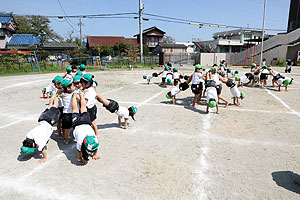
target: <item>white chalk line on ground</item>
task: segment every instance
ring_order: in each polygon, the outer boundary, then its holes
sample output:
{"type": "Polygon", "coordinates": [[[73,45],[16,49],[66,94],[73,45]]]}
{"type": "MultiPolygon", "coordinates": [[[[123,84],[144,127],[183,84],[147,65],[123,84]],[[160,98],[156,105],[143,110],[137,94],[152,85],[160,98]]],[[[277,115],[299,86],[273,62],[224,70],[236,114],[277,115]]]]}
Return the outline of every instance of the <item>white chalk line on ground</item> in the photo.
{"type": "MultiPolygon", "coordinates": [[[[115,92],[116,91],[120,90],[126,87],[122,87],[118,88],[105,92],[99,94],[104,95],[115,92]]],[[[143,81],[140,81],[130,84],[131,85],[129,86],[134,85],[141,83],[143,81]]]]}
{"type": "Polygon", "coordinates": [[[7,118],[13,118],[18,120],[16,121],[14,121],[5,125],[1,126],[0,125],[0,129],[8,127],[21,122],[28,121],[35,121],[36,119],[39,115],[34,115],[24,118],[18,116],[15,114],[20,114],[18,113],[13,113],[12,115],[4,114],[0,114],[0,116],[5,116],[7,118]]]}
{"type": "Polygon", "coordinates": [[[22,86],[36,83],[41,82],[47,82],[45,81],[49,82],[52,80],[50,79],[40,79],[42,80],[38,80],[26,82],[14,84],[6,87],[0,88],[0,92],[1,91],[11,88],[18,87],[22,86]]]}
{"type": "Polygon", "coordinates": [[[285,107],[289,110],[294,114],[300,118],[300,114],[293,109],[288,105],[281,99],[270,91],[266,89],[265,89],[268,93],[269,94],[272,96],[278,101],[285,107]]]}

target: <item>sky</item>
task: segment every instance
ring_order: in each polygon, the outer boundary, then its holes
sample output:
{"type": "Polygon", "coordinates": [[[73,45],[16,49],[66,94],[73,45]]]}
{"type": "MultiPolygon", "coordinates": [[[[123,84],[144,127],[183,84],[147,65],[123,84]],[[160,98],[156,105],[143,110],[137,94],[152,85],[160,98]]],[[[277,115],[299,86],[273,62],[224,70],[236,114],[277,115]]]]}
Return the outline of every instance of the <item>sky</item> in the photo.
{"type": "MultiPolygon", "coordinates": [[[[152,14],[200,22],[220,24],[236,26],[262,28],[264,5],[264,0],[199,0],[142,0],[144,7],[143,13],[152,14]]],[[[12,12],[16,14],[53,15],[82,15],[138,12],[139,6],[139,0],[25,0],[14,0],[4,1],[1,2],[0,12],[12,12]]],[[[236,28],[223,28],[209,27],[200,29],[199,26],[165,21],[157,21],[154,17],[143,15],[144,18],[150,18],[149,21],[143,21],[143,29],[155,26],[166,32],[166,35],[173,37],[176,42],[190,42],[193,40],[211,40],[213,33],[232,30],[236,28]]],[[[133,18],[135,15],[130,15],[131,18],[111,19],[91,18],[93,19],[84,18],[82,29],[83,36],[122,36],[131,38],[139,32],[138,20],[133,18]]],[[[287,30],[290,0],[267,0],[266,19],[265,27],[271,29],[287,30]]],[[[70,19],[70,26],[65,19],[59,19],[51,18],[51,28],[60,35],[65,38],[73,31],[75,36],[79,36],[79,19],[70,19]]],[[[267,31],[268,34],[275,34],[282,31],[267,31]]]]}

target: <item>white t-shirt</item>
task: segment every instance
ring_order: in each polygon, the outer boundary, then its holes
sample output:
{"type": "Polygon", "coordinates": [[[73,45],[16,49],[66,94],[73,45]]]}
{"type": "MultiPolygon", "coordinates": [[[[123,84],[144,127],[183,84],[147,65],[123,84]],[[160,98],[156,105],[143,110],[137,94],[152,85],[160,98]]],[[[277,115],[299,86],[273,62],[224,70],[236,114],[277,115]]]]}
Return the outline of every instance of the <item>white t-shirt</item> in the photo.
{"type": "Polygon", "coordinates": [[[266,69],[262,69],[261,72],[263,74],[269,74],[269,71],[266,69]]]}
{"type": "Polygon", "coordinates": [[[73,80],[73,76],[70,74],[65,74],[67,75],[63,78],[69,80],[73,80]]]}
{"type": "Polygon", "coordinates": [[[38,122],[38,125],[27,133],[26,137],[30,139],[34,140],[37,145],[38,151],[42,151],[42,150],[45,146],[50,138],[53,131],[52,127],[49,123],[45,121],[40,121],[42,122],[38,122]]]}
{"type": "Polygon", "coordinates": [[[278,74],[280,73],[277,71],[275,71],[273,70],[274,76],[276,76],[278,74]]]}
{"type": "Polygon", "coordinates": [[[52,84],[52,80],[47,87],[46,90],[47,93],[55,89],[55,86],[53,82],[52,84]]]}
{"type": "Polygon", "coordinates": [[[278,84],[281,85],[283,84],[285,80],[289,80],[290,82],[291,79],[287,77],[285,79],[281,78],[277,80],[278,84]]]}
{"type": "Polygon", "coordinates": [[[64,113],[72,113],[72,98],[73,92],[71,93],[64,93],[62,99],[62,103],[64,107],[63,112],[64,113]]]}
{"type": "Polygon", "coordinates": [[[147,80],[151,80],[153,77],[152,73],[151,75],[149,75],[147,76],[147,80]]]}
{"type": "Polygon", "coordinates": [[[74,79],[75,74],[76,76],[77,70],[76,72],[72,72],[72,70],[70,73],[74,79]]]}
{"type": "Polygon", "coordinates": [[[241,94],[241,93],[237,87],[237,85],[233,86],[235,87],[230,88],[230,90],[234,98],[235,97],[240,98],[241,94]]]}
{"type": "MultiPolygon", "coordinates": [[[[83,125],[76,126],[73,132],[73,135],[75,139],[76,143],[76,149],[79,151],[81,151],[81,146],[85,137],[88,136],[95,136],[95,133],[91,126],[87,124],[83,124],[83,125]]],[[[96,140],[98,139],[96,138],[95,138],[96,140]]]]}
{"type": "Polygon", "coordinates": [[[128,119],[129,117],[129,110],[127,108],[120,106],[118,111],[116,111],[116,113],[121,119],[125,118],[123,119],[128,119]]]}
{"type": "Polygon", "coordinates": [[[213,79],[216,83],[216,85],[220,85],[221,84],[219,78],[217,74],[214,74],[213,77],[213,79]]]}
{"type": "Polygon", "coordinates": [[[168,75],[166,74],[169,73],[169,71],[165,71],[165,69],[162,73],[162,78],[164,78],[168,75]]]}
{"type": "Polygon", "coordinates": [[[244,76],[241,76],[239,82],[241,83],[245,83],[248,79],[246,75],[242,75],[244,76]]]}
{"type": "Polygon", "coordinates": [[[182,91],[178,88],[180,87],[173,87],[171,90],[171,96],[174,96],[180,93],[182,91]]]}
{"type": "Polygon", "coordinates": [[[192,76],[192,84],[200,84],[202,77],[203,76],[202,73],[194,72],[192,76]]]}
{"type": "Polygon", "coordinates": [[[179,79],[180,75],[180,73],[176,72],[174,72],[173,75],[173,79],[179,79]]]}
{"type": "Polygon", "coordinates": [[[97,101],[96,100],[96,96],[97,94],[94,88],[92,87],[91,87],[86,90],[88,90],[85,94],[85,99],[87,99],[87,108],[91,108],[95,105],[97,101]]]}
{"type": "Polygon", "coordinates": [[[166,79],[171,79],[172,81],[173,77],[173,74],[172,73],[168,73],[166,77],[166,79]]]}
{"type": "Polygon", "coordinates": [[[216,101],[217,102],[218,102],[218,98],[216,88],[214,87],[210,87],[206,88],[207,97],[207,101],[206,101],[208,105],[210,99],[215,99],[216,101]]]}

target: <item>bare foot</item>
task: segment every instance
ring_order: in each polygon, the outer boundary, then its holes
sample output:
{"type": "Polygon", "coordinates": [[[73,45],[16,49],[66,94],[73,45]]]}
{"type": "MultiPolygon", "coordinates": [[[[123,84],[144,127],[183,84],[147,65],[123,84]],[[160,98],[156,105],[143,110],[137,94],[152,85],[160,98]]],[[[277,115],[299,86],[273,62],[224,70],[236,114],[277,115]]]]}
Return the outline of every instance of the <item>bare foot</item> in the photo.
{"type": "Polygon", "coordinates": [[[46,158],[43,158],[39,160],[38,163],[42,163],[46,161],[46,158]]]}
{"type": "Polygon", "coordinates": [[[216,112],[216,114],[219,114],[219,112],[216,112]]]}
{"type": "Polygon", "coordinates": [[[227,102],[225,106],[225,108],[227,108],[229,104],[229,102],[227,102]]]}

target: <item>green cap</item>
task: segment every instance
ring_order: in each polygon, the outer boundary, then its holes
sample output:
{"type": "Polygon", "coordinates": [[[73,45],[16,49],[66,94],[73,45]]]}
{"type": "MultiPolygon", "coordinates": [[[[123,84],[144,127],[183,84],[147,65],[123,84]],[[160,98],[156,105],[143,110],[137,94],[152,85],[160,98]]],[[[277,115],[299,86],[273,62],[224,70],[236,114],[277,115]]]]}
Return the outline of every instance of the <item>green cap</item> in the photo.
{"type": "Polygon", "coordinates": [[[78,67],[81,69],[85,69],[87,67],[83,64],[82,64],[78,67]]]}
{"type": "Polygon", "coordinates": [[[237,76],[235,77],[235,81],[239,81],[240,78],[237,76]]]}
{"type": "Polygon", "coordinates": [[[216,101],[210,101],[208,105],[211,109],[212,108],[216,107],[216,101]]]}
{"type": "Polygon", "coordinates": [[[98,84],[97,80],[94,80],[94,82],[96,85],[97,87],[98,85],[98,84]]]}
{"type": "Polygon", "coordinates": [[[178,68],[173,68],[173,71],[176,72],[178,71],[178,68]]]}
{"type": "Polygon", "coordinates": [[[129,107],[131,108],[134,114],[138,113],[137,112],[137,107],[133,106],[129,107]]]}
{"type": "Polygon", "coordinates": [[[92,80],[93,76],[90,74],[84,74],[82,78],[86,81],[89,82],[92,80]]]}
{"type": "Polygon", "coordinates": [[[173,83],[172,82],[172,81],[169,77],[167,80],[168,85],[169,84],[173,83]]]}
{"type": "Polygon", "coordinates": [[[146,79],[148,77],[145,75],[143,75],[143,79],[146,79]]]}
{"type": "Polygon", "coordinates": [[[81,71],[77,71],[76,75],[78,75],[82,76],[82,72],[81,71]]]}
{"type": "Polygon", "coordinates": [[[251,66],[256,67],[256,63],[252,63],[251,66]]]}
{"type": "Polygon", "coordinates": [[[83,141],[84,145],[88,151],[92,152],[96,150],[99,146],[99,144],[98,139],[94,136],[86,136],[83,141]]]}
{"type": "Polygon", "coordinates": [[[202,69],[203,67],[199,64],[198,63],[195,67],[195,69],[202,69]]]}
{"type": "Polygon", "coordinates": [[[267,70],[272,70],[272,67],[267,67],[267,70]]]}
{"type": "Polygon", "coordinates": [[[72,80],[65,79],[61,82],[61,86],[64,87],[68,87],[72,82],[72,80]]]}
{"type": "Polygon", "coordinates": [[[246,96],[245,92],[242,91],[241,94],[241,99],[244,99],[246,96]]]}
{"type": "Polygon", "coordinates": [[[25,154],[26,155],[30,155],[34,153],[35,149],[36,148],[31,148],[23,146],[21,148],[21,153],[25,154]]]}
{"type": "Polygon", "coordinates": [[[73,82],[80,82],[81,76],[80,75],[76,75],[75,77],[74,75],[73,82]]]}
{"type": "Polygon", "coordinates": [[[268,68],[267,65],[265,65],[261,67],[267,69],[268,68]]]}
{"type": "Polygon", "coordinates": [[[236,69],[235,74],[239,74],[239,71],[237,70],[236,69]]]}
{"type": "Polygon", "coordinates": [[[285,87],[286,86],[290,84],[290,80],[285,80],[284,83],[285,87]]]}
{"type": "Polygon", "coordinates": [[[169,66],[165,66],[165,70],[170,70],[169,66]]]}
{"type": "Polygon", "coordinates": [[[63,79],[64,78],[60,76],[56,76],[52,81],[52,83],[57,84],[61,83],[63,79]]]}
{"type": "MultiPolygon", "coordinates": [[[[220,65],[221,66],[223,66],[222,62],[220,65]]],[[[221,62],[221,61],[220,60],[220,62],[221,62]]]]}
{"type": "Polygon", "coordinates": [[[167,99],[171,99],[172,98],[168,93],[165,95],[167,99]]]}
{"type": "Polygon", "coordinates": [[[228,73],[231,73],[231,69],[228,69],[228,73]]]}
{"type": "Polygon", "coordinates": [[[68,72],[72,71],[72,68],[71,67],[67,67],[66,70],[68,72]]]}

